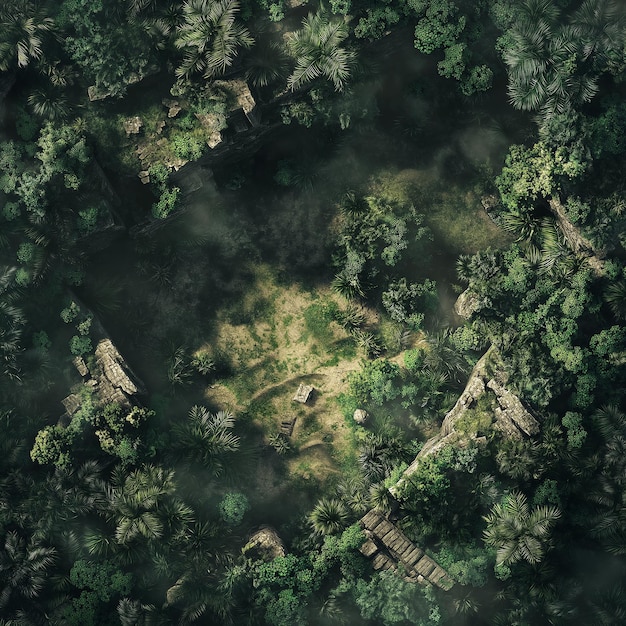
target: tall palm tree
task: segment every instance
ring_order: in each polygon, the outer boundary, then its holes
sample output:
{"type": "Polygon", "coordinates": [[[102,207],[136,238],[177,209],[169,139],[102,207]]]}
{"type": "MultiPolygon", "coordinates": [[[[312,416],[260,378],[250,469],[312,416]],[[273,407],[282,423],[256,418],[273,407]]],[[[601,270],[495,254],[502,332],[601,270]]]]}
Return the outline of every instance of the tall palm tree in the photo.
{"type": "Polygon", "coordinates": [[[198,73],[207,78],[222,74],[232,65],[240,48],[249,48],[254,44],[254,40],[248,30],[236,20],[239,9],[239,0],[186,0],[183,6],[183,21],[179,28],[173,44],[186,53],[176,72],[177,77],[187,79],[192,75],[198,73]]]}
{"type": "Polygon", "coordinates": [[[43,55],[42,40],[42,35],[52,29],[53,25],[52,19],[47,17],[37,1],[23,0],[4,0],[0,8],[0,71],[8,71],[14,67],[23,68],[27,67],[31,61],[40,59],[43,55]]]}
{"type": "Polygon", "coordinates": [[[24,325],[26,320],[20,308],[16,305],[18,293],[15,288],[14,280],[16,267],[0,267],[0,379],[6,384],[10,381],[19,380],[20,374],[17,362],[17,357],[21,348],[20,342],[24,325]]]}
{"type": "Polygon", "coordinates": [[[342,501],[335,498],[322,498],[314,508],[309,517],[311,525],[315,534],[320,535],[329,535],[336,534],[343,530],[348,524],[349,518],[349,511],[342,501]]]}
{"type": "Polygon", "coordinates": [[[239,449],[240,443],[240,438],[232,432],[235,422],[233,415],[223,410],[213,415],[204,407],[195,405],[190,409],[188,420],[175,426],[174,431],[175,438],[173,447],[182,459],[201,464],[209,469],[215,476],[219,476],[227,466],[226,461],[231,454],[239,449]]]}
{"type": "Polygon", "coordinates": [[[337,18],[330,18],[326,12],[320,10],[304,19],[301,30],[289,34],[287,41],[289,51],[296,61],[296,67],[288,79],[288,86],[292,91],[321,76],[331,81],[338,92],[343,90],[355,66],[355,54],[341,45],[348,36],[349,32],[346,22],[337,18]]]}
{"type": "Polygon", "coordinates": [[[110,510],[107,517],[115,523],[115,539],[118,544],[127,545],[139,540],[154,542],[165,536],[171,537],[184,529],[193,520],[193,511],[174,496],[176,486],[174,480],[174,472],[160,467],[149,465],[133,471],[124,478],[115,477],[114,486],[109,493],[110,510]]]}
{"type": "Polygon", "coordinates": [[[613,0],[585,0],[574,14],[572,21],[573,31],[580,40],[582,47],[582,58],[585,60],[593,58],[596,65],[601,70],[617,56],[623,55],[623,46],[626,33],[624,28],[625,14],[623,9],[613,0]]]}
{"type": "Polygon", "coordinates": [[[28,543],[14,531],[9,531],[6,535],[4,545],[0,552],[0,582],[2,586],[0,592],[0,609],[5,609],[15,596],[20,597],[27,602],[39,596],[45,585],[48,578],[48,571],[55,561],[56,557],[56,552],[54,548],[46,547],[36,543],[28,543]]]}
{"type": "Polygon", "coordinates": [[[550,530],[561,514],[557,507],[549,506],[536,507],[531,510],[524,494],[515,492],[506,496],[502,502],[494,505],[491,514],[483,518],[487,523],[487,527],[483,534],[483,539],[486,545],[497,549],[496,560],[498,565],[510,565],[521,560],[525,561],[533,565],[540,563],[544,556],[549,539],[550,530]]]}
{"type": "Polygon", "coordinates": [[[258,88],[283,80],[286,76],[288,69],[288,59],[283,46],[274,41],[263,41],[257,45],[246,61],[247,70],[245,75],[251,84],[258,88]]]}
{"type": "Polygon", "coordinates": [[[504,57],[509,73],[509,94],[512,104],[517,108],[528,111],[538,111],[544,121],[554,115],[568,112],[573,105],[589,102],[598,90],[597,73],[578,68],[577,61],[581,45],[579,30],[568,24],[562,25],[559,20],[559,11],[553,0],[526,0],[520,9],[517,21],[510,32],[510,44],[504,52],[504,57]]]}

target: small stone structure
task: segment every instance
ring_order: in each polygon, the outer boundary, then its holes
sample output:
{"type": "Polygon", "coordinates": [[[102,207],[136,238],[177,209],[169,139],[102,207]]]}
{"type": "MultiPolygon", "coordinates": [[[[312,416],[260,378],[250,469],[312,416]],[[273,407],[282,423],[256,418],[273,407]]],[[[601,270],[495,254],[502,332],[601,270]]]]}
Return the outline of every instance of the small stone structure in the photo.
{"type": "Polygon", "coordinates": [[[235,99],[236,104],[232,107],[231,111],[241,109],[252,127],[259,125],[259,114],[257,106],[253,96],[246,81],[239,79],[233,79],[225,81],[214,81],[215,87],[225,87],[232,95],[235,99]]]}
{"type": "Polygon", "coordinates": [[[374,509],[361,518],[360,523],[364,529],[367,540],[359,550],[370,560],[375,570],[398,570],[403,572],[405,580],[425,584],[431,584],[447,591],[454,587],[454,582],[443,568],[416,546],[391,522],[380,512],[374,509]]]}
{"type": "Polygon", "coordinates": [[[309,385],[300,384],[296,393],[294,397],[293,396],[293,401],[301,403],[306,404],[310,398],[313,391],[314,391],[314,387],[309,385]]]}
{"type": "Polygon", "coordinates": [[[138,134],[143,126],[143,120],[138,116],[134,116],[124,120],[123,125],[125,131],[128,138],[131,134],[138,134]]]}
{"type": "Polygon", "coordinates": [[[167,98],[162,99],[162,103],[168,110],[168,118],[175,118],[182,109],[181,105],[179,101],[167,98]]]}

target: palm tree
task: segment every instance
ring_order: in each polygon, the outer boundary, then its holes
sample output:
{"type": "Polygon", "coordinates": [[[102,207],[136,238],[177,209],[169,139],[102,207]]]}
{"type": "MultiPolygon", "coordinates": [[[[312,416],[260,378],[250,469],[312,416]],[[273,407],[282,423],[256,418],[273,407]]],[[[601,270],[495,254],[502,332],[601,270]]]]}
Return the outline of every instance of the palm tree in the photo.
{"type": "Polygon", "coordinates": [[[6,609],[14,596],[21,596],[23,600],[30,601],[39,596],[48,578],[48,571],[55,561],[56,557],[55,548],[45,547],[33,542],[28,543],[14,531],[9,531],[6,535],[4,545],[0,553],[0,580],[2,580],[2,588],[0,592],[0,609],[6,609]]]}
{"type": "Polygon", "coordinates": [[[585,0],[574,14],[572,21],[573,31],[579,39],[582,45],[582,58],[585,60],[593,58],[596,65],[601,70],[613,61],[622,56],[625,33],[624,28],[625,13],[614,0],[585,0]]]}
{"type": "Polygon", "coordinates": [[[347,271],[345,268],[337,274],[332,281],[331,285],[334,291],[343,296],[348,300],[352,300],[358,296],[363,297],[364,295],[364,290],[360,282],[360,279],[358,273],[347,271]]]}
{"type": "MultiPolygon", "coordinates": [[[[126,546],[138,540],[154,542],[165,536],[172,537],[184,532],[185,528],[193,519],[193,511],[174,496],[176,486],[174,482],[174,472],[155,466],[149,465],[133,471],[124,478],[122,473],[118,472],[114,477],[114,486],[109,492],[110,510],[106,517],[115,524],[115,539],[118,544],[126,546]]],[[[94,549],[99,545],[94,541],[94,549]]]]}
{"type": "Polygon", "coordinates": [[[360,476],[347,476],[340,481],[335,489],[336,497],[346,504],[352,511],[355,515],[363,515],[370,507],[368,487],[369,483],[360,476]]]}
{"type": "Polygon", "coordinates": [[[5,267],[0,267],[0,372],[5,382],[9,380],[15,381],[19,379],[19,370],[17,364],[17,356],[20,350],[20,342],[25,319],[23,313],[15,304],[17,297],[17,293],[14,286],[14,280],[16,268],[5,267]]]}
{"type": "Polygon", "coordinates": [[[39,89],[32,92],[28,99],[28,103],[32,110],[38,117],[54,121],[66,119],[71,114],[71,108],[67,99],[62,92],[50,91],[44,91],[39,89]]]}
{"type": "Polygon", "coordinates": [[[599,626],[611,626],[622,623],[626,623],[626,593],[624,589],[621,585],[617,585],[603,592],[598,597],[594,597],[591,602],[591,609],[592,615],[588,623],[596,624],[599,626]]]}
{"type": "Polygon", "coordinates": [[[380,482],[370,486],[370,505],[375,508],[384,513],[389,513],[393,509],[394,499],[384,482],[380,482]]]}
{"type": "Polygon", "coordinates": [[[184,59],[176,71],[177,77],[187,79],[195,73],[201,73],[206,78],[222,74],[232,65],[240,48],[249,48],[254,44],[254,40],[247,29],[236,21],[236,16],[239,11],[239,0],[186,0],[183,6],[183,23],[179,26],[174,45],[185,52],[184,59]]]}
{"type": "Polygon", "coordinates": [[[437,374],[442,373],[451,380],[460,384],[465,382],[469,373],[469,366],[467,362],[463,357],[459,350],[455,348],[451,340],[451,332],[449,328],[446,328],[437,332],[428,334],[426,338],[426,349],[424,361],[425,368],[437,374]]]}
{"type": "Polygon", "coordinates": [[[175,440],[173,447],[183,459],[201,464],[209,469],[215,476],[219,476],[226,467],[226,461],[229,456],[240,448],[240,438],[232,432],[235,423],[233,415],[225,411],[221,411],[216,414],[212,414],[204,407],[196,405],[190,409],[188,420],[174,427],[175,440]]]}
{"type": "MultiPolygon", "coordinates": [[[[223,584],[224,578],[228,579],[228,572],[236,567],[231,557],[226,554],[216,559],[212,558],[209,564],[206,559],[191,563],[183,574],[167,592],[167,605],[181,606],[181,614],[177,623],[183,625],[190,624],[198,621],[209,612],[217,617],[222,624],[232,623],[232,613],[234,606],[234,601],[232,590],[227,584],[223,584]]],[[[202,623],[218,623],[211,620],[202,623]]]]}
{"type": "Polygon", "coordinates": [[[617,319],[626,319],[626,280],[620,279],[608,285],[604,294],[604,298],[613,313],[617,319]]]}
{"type": "Polygon", "coordinates": [[[145,605],[138,601],[127,598],[123,598],[118,602],[117,610],[119,619],[122,626],[164,626],[172,623],[153,605],[145,605]]]}
{"type": "Polygon", "coordinates": [[[601,451],[596,457],[596,463],[601,468],[599,474],[595,476],[586,497],[594,506],[594,510],[589,520],[591,533],[598,538],[609,552],[620,555],[626,554],[626,414],[616,405],[608,405],[597,410],[593,416],[595,423],[604,441],[604,445],[601,451]]]}
{"type": "Polygon", "coordinates": [[[512,104],[517,108],[528,111],[539,111],[544,121],[556,114],[568,113],[573,105],[589,102],[598,90],[597,73],[588,71],[584,72],[577,67],[576,60],[581,46],[580,29],[559,23],[559,11],[553,0],[526,0],[521,7],[517,20],[510,33],[510,43],[504,53],[504,59],[509,69],[509,94],[512,104]]]}
{"type": "Polygon", "coordinates": [[[320,535],[330,535],[338,533],[348,525],[349,517],[349,511],[342,501],[335,498],[322,498],[315,506],[309,517],[311,525],[315,534],[320,535]]]}
{"type": "Polygon", "coordinates": [[[52,29],[53,25],[52,19],[46,16],[37,3],[29,0],[5,0],[0,8],[0,71],[8,71],[14,67],[23,68],[27,67],[32,60],[38,60],[43,56],[42,41],[41,36],[52,29]]]}
{"type": "Polygon", "coordinates": [[[538,462],[541,453],[538,444],[532,440],[510,439],[500,445],[495,458],[500,473],[516,480],[528,481],[531,478],[538,478],[540,473],[538,466],[538,462]]]}
{"type": "Polygon", "coordinates": [[[619,406],[612,404],[600,408],[593,415],[594,420],[605,442],[603,465],[604,471],[609,470],[611,474],[617,481],[621,485],[626,483],[626,412],[622,411],[619,406]]]}
{"type": "Polygon", "coordinates": [[[347,24],[343,20],[330,18],[326,12],[319,11],[304,18],[301,30],[289,34],[287,41],[289,51],[296,61],[296,67],[288,79],[288,86],[292,91],[321,76],[331,81],[338,92],[343,90],[355,65],[355,56],[353,52],[345,48],[341,44],[348,36],[349,32],[347,24]]]}
{"type": "Polygon", "coordinates": [[[258,88],[264,87],[268,85],[282,80],[286,77],[288,69],[288,58],[285,53],[284,47],[276,42],[272,41],[268,42],[262,42],[256,46],[254,50],[247,59],[246,64],[247,69],[246,73],[246,77],[251,84],[258,88]]]}
{"type": "Polygon", "coordinates": [[[366,479],[373,482],[378,482],[389,476],[392,469],[392,461],[389,459],[383,444],[378,445],[376,441],[371,441],[362,445],[359,451],[358,460],[366,479]]]}
{"type": "Polygon", "coordinates": [[[560,517],[561,513],[557,507],[545,506],[536,507],[531,510],[524,494],[515,492],[506,496],[502,502],[494,505],[491,514],[483,518],[487,523],[487,527],[483,534],[483,539],[486,545],[497,549],[496,558],[497,565],[510,565],[518,561],[523,560],[533,565],[540,563],[543,558],[548,544],[550,531],[553,525],[560,517]]]}
{"type": "Polygon", "coordinates": [[[357,328],[352,331],[351,334],[357,346],[363,350],[369,358],[375,358],[380,355],[382,349],[378,340],[374,334],[357,328]]]}

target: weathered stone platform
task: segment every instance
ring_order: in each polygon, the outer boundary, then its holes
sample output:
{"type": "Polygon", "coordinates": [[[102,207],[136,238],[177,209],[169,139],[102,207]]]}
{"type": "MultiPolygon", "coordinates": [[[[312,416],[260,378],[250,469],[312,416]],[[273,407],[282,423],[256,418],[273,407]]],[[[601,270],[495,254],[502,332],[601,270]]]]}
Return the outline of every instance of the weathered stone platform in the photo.
{"type": "Polygon", "coordinates": [[[444,569],[425,553],[422,549],[415,545],[391,522],[381,513],[375,509],[369,511],[360,521],[368,540],[361,546],[360,550],[367,558],[371,559],[374,570],[397,570],[404,574],[404,578],[408,581],[434,585],[444,590],[449,590],[454,586],[454,582],[444,569]]]}

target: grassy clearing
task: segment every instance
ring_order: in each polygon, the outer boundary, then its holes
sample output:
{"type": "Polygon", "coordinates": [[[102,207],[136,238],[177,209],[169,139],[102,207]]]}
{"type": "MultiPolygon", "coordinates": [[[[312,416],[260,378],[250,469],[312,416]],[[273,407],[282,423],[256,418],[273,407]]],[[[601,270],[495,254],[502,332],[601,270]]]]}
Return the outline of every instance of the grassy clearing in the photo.
{"type": "Polygon", "coordinates": [[[397,173],[388,172],[380,175],[374,184],[376,191],[400,202],[411,202],[424,217],[425,223],[432,231],[434,239],[434,247],[449,251],[453,255],[472,253],[488,247],[500,247],[508,241],[506,236],[490,219],[482,207],[478,195],[472,191],[455,185],[443,184],[435,169],[423,170],[407,169],[397,173]]]}
{"type": "MultiPolygon", "coordinates": [[[[359,369],[365,354],[339,322],[348,305],[325,285],[304,286],[282,282],[270,267],[259,265],[249,268],[251,281],[244,295],[218,312],[214,338],[207,350],[227,355],[235,374],[206,390],[207,399],[214,402],[227,398],[233,398],[235,411],[260,433],[260,444],[266,447],[252,489],[270,490],[269,497],[280,499],[297,485],[308,493],[323,491],[332,482],[355,471],[359,434],[351,417],[356,406],[347,400],[347,374],[359,369]],[[287,438],[283,457],[270,447],[281,434],[281,424],[295,419],[292,435],[287,438]],[[300,383],[313,385],[316,391],[313,400],[304,406],[293,402],[293,396],[300,383]],[[276,471],[285,473],[277,480],[276,471]]],[[[414,204],[433,234],[433,249],[445,250],[445,263],[448,267],[456,255],[503,243],[502,235],[485,214],[476,196],[454,187],[443,189],[434,171],[405,170],[381,175],[371,184],[371,191],[395,201],[414,204]]],[[[401,353],[420,339],[415,333],[406,334],[401,326],[366,308],[362,308],[364,327],[378,336],[391,358],[401,359],[401,353]]]]}
{"type": "Polygon", "coordinates": [[[503,233],[489,218],[480,204],[480,199],[472,192],[464,192],[459,188],[452,187],[446,191],[442,190],[431,206],[431,210],[426,215],[426,222],[431,229],[436,241],[442,241],[447,248],[459,254],[475,253],[479,250],[489,247],[501,247],[507,240],[503,233]]]}
{"type": "Polygon", "coordinates": [[[219,311],[215,339],[203,349],[227,355],[235,374],[206,389],[207,400],[217,403],[228,397],[235,403],[234,410],[248,423],[263,433],[263,444],[268,445],[271,436],[280,433],[281,422],[295,418],[295,427],[288,442],[290,450],[282,457],[288,478],[283,484],[298,482],[308,486],[315,484],[320,488],[355,461],[355,448],[351,431],[335,398],[346,389],[345,377],[348,372],[358,369],[364,356],[347,333],[335,320],[340,309],[346,305],[327,286],[317,286],[315,290],[308,290],[299,285],[284,285],[266,265],[253,268],[254,280],[244,297],[219,311]],[[300,405],[292,400],[299,383],[311,384],[316,388],[315,397],[306,405],[300,405]]]}

